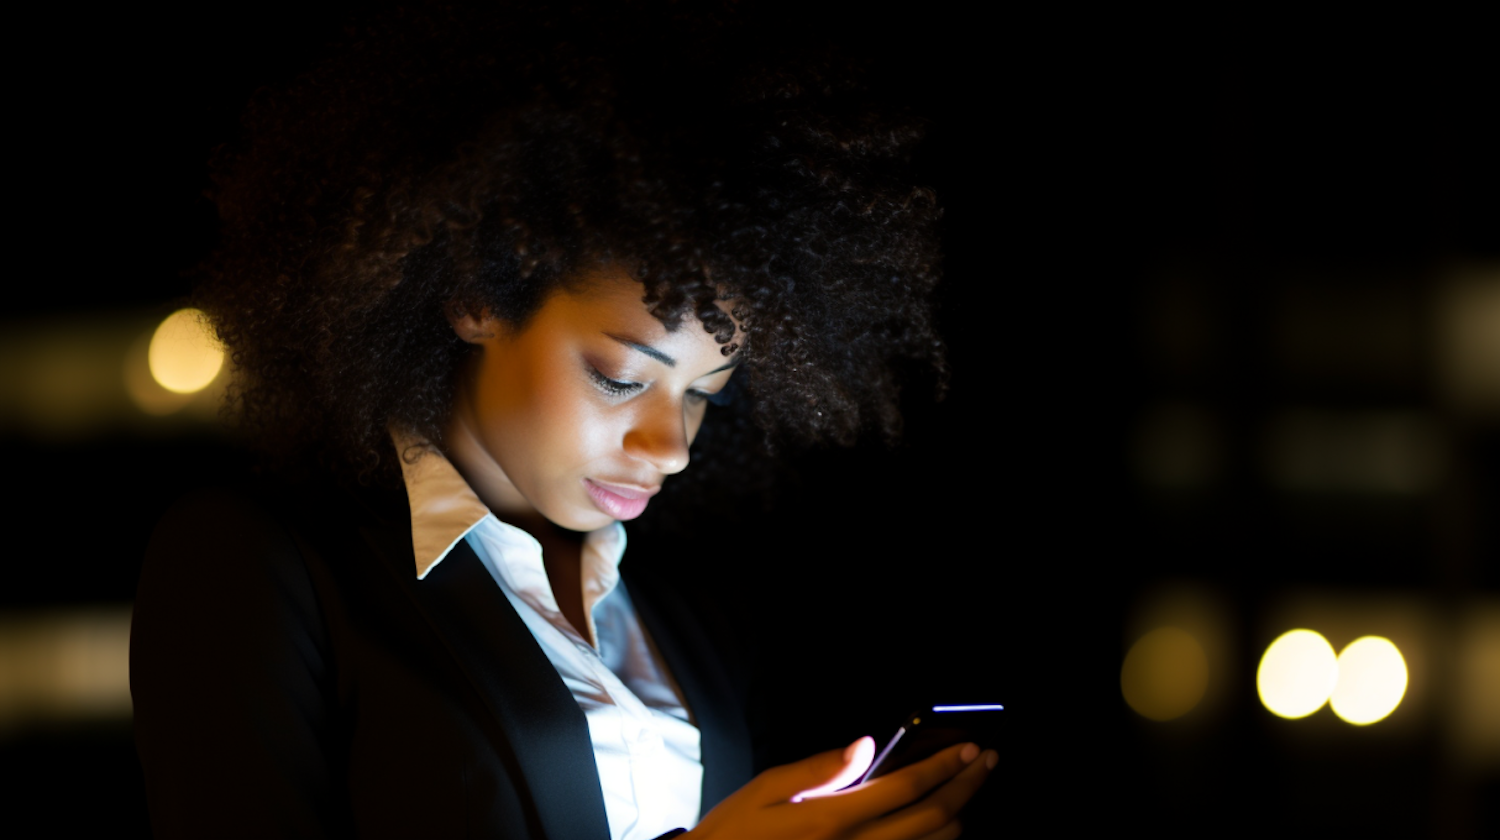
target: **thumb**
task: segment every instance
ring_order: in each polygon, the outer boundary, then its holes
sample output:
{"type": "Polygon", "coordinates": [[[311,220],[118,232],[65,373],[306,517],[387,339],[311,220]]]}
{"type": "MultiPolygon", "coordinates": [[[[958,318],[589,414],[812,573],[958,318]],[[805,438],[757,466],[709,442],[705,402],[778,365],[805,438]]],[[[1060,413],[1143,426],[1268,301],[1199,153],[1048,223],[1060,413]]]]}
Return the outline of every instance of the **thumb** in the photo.
{"type": "Polygon", "coordinates": [[[873,760],[875,749],[873,738],[866,736],[859,739],[842,751],[830,751],[813,757],[788,767],[797,771],[786,780],[793,793],[789,801],[799,802],[804,799],[823,796],[853,784],[865,773],[873,760]]]}

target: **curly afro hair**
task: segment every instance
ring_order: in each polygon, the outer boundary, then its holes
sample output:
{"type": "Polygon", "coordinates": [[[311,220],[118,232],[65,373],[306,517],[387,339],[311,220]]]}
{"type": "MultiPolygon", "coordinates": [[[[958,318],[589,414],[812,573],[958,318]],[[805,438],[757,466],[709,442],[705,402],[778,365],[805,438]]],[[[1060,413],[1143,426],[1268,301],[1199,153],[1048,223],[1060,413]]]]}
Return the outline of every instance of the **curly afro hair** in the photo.
{"type": "Polygon", "coordinates": [[[946,362],[932,320],[931,291],[940,273],[936,198],[906,174],[922,123],[882,108],[859,83],[859,67],[825,50],[767,49],[769,35],[734,3],[710,15],[687,16],[674,4],[614,3],[600,7],[464,12],[432,8],[388,14],[350,33],[336,54],[281,91],[260,91],[247,108],[245,139],[214,160],[214,197],[223,220],[220,246],[205,267],[196,296],[237,368],[229,409],[277,465],[317,464],[368,483],[399,483],[399,465],[388,431],[393,425],[441,445],[454,375],[473,348],[454,335],[447,313],[487,311],[521,325],[554,290],[601,260],[628,265],[643,284],[649,311],[673,330],[690,314],[742,360],[730,406],[715,409],[694,448],[704,456],[684,477],[749,467],[778,442],[850,442],[871,429],[891,440],[899,433],[902,371],[923,370],[942,386],[946,362]],[[743,332],[714,304],[733,299],[743,332]]]}

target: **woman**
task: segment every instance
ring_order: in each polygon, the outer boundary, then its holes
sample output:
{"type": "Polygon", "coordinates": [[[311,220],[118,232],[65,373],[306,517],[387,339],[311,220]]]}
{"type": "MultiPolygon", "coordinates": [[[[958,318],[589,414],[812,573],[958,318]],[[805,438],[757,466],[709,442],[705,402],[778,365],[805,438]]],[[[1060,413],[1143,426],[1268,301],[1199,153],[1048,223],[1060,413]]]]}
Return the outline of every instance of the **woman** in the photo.
{"type": "Polygon", "coordinates": [[[251,103],[249,142],[220,161],[217,200],[226,226],[198,298],[237,365],[235,408],[278,477],[246,488],[198,494],[167,514],[149,548],[132,635],[132,691],[154,825],[161,836],[294,835],[652,838],[688,828],[687,837],[954,837],[957,812],[996,761],[964,745],[834,797],[870,761],[870,740],[751,777],[748,738],[734,678],[673,586],[621,563],[627,522],[660,505],[687,508],[689,480],[747,483],[773,440],[849,440],[870,426],[894,435],[900,358],[943,369],[927,301],[937,267],[932,196],[905,181],[901,166],[918,134],[912,124],[880,117],[835,61],[753,71],[764,42],[724,37],[716,23],[627,11],[578,31],[577,18],[509,13],[502,19],[395,15],[382,20],[288,90],[251,103]]]}

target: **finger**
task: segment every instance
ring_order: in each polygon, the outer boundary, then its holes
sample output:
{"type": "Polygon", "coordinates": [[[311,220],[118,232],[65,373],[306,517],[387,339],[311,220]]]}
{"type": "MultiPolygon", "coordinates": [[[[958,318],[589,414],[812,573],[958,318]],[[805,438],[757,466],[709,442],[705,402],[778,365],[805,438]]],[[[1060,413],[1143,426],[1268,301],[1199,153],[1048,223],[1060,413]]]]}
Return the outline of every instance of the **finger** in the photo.
{"type": "Polygon", "coordinates": [[[925,840],[929,835],[946,836],[942,833],[957,823],[957,814],[978,790],[998,761],[998,755],[993,751],[986,751],[954,777],[927,797],[883,819],[868,836],[868,840],[896,840],[900,838],[921,837],[925,840]]]}
{"type": "Polygon", "coordinates": [[[940,784],[952,778],[975,760],[979,753],[978,747],[971,743],[949,747],[924,760],[869,782],[846,793],[848,806],[865,819],[872,819],[899,809],[919,799],[940,784]]]}
{"type": "Polygon", "coordinates": [[[814,787],[801,791],[790,798],[791,802],[800,802],[805,799],[823,796],[853,784],[867,771],[874,757],[875,752],[873,739],[867,736],[856,741],[845,750],[842,757],[845,764],[832,778],[814,787]]]}
{"type": "MultiPolygon", "coordinates": [[[[765,805],[785,803],[795,797],[817,789],[848,773],[851,762],[867,754],[873,755],[873,740],[865,736],[842,750],[834,750],[812,756],[803,760],[769,769],[759,774],[751,784],[755,790],[755,800],[765,805]]],[[[856,778],[865,771],[863,767],[853,774],[856,778]]],[[[869,759],[862,759],[867,766],[869,759]]]]}
{"type": "Polygon", "coordinates": [[[919,840],[954,840],[962,834],[963,826],[958,820],[954,820],[940,830],[924,836],[919,840]]]}

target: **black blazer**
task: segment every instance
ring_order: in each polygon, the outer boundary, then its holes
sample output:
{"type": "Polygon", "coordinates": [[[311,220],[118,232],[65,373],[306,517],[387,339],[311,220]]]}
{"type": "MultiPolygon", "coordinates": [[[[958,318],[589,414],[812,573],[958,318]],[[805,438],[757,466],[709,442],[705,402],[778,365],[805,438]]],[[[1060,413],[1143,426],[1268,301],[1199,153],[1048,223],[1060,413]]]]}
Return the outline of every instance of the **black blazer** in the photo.
{"type": "MultiPolygon", "coordinates": [[[[530,633],[465,540],[422,581],[416,581],[406,496],[326,490],[287,492],[211,491],[179,503],[160,523],[150,544],[135,607],[130,650],[136,737],[157,837],[483,837],[603,840],[610,836],[585,717],[530,633]]],[[[751,778],[751,758],[741,696],[684,602],[665,586],[634,573],[627,561],[621,571],[642,619],[677,681],[701,734],[704,812],[751,778]]]]}

